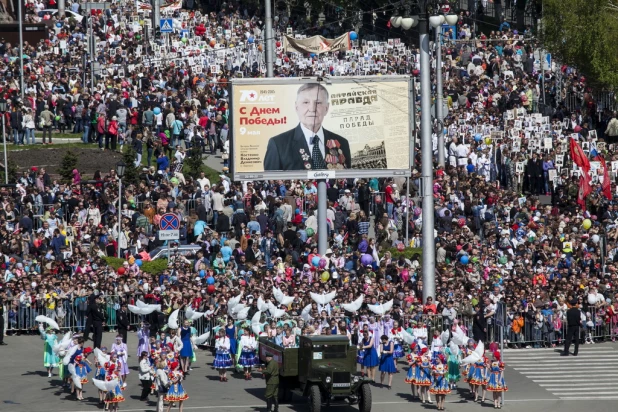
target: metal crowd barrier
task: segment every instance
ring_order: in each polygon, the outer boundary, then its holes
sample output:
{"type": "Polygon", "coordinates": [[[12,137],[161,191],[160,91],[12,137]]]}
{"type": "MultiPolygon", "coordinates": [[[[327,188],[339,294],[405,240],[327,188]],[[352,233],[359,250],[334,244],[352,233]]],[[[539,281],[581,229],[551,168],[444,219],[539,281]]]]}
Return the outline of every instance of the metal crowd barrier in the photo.
{"type": "MultiPolygon", "coordinates": [[[[543,316],[543,322],[537,322],[534,315],[508,312],[502,333],[505,345],[513,348],[546,347],[561,345],[566,335],[567,324],[565,319],[558,319],[552,316],[543,316]],[[513,327],[513,322],[518,316],[525,321],[517,334],[513,327]]],[[[72,300],[64,300],[59,305],[62,309],[51,310],[38,305],[28,306],[11,301],[6,302],[5,322],[7,333],[28,332],[37,333],[38,324],[34,319],[39,315],[44,315],[56,320],[62,330],[83,331],[86,324],[86,312],[80,303],[82,298],[72,300]]],[[[610,317],[605,308],[590,307],[583,311],[587,318],[580,330],[580,341],[583,343],[608,340],[614,341],[618,336],[618,313],[610,317]]],[[[434,332],[452,328],[452,322],[439,315],[412,315],[406,314],[398,320],[401,327],[408,329],[412,327],[413,321],[420,325],[425,325],[428,333],[428,343],[430,343],[434,332]]],[[[106,331],[113,331],[117,329],[117,311],[121,296],[107,296],[104,308],[107,316],[106,331]]],[[[213,330],[216,326],[225,327],[226,315],[203,317],[191,323],[199,334],[213,330]]],[[[470,338],[474,337],[473,317],[457,314],[457,323],[470,338]]],[[[487,326],[486,341],[499,343],[501,334],[500,328],[493,319],[487,326]]],[[[331,317],[327,320],[345,320],[349,327],[353,328],[359,317],[348,317],[341,315],[331,317]]],[[[143,317],[129,312],[128,317],[133,330],[138,329],[143,317]]],[[[292,320],[298,325],[302,321],[300,317],[287,317],[276,319],[277,323],[292,320]]],[[[182,309],[179,313],[179,326],[184,322],[184,312],[182,309]]],[[[213,346],[215,334],[212,332],[210,341],[204,346],[213,346]]],[[[326,327],[328,322],[319,321],[319,328],[326,327]]],[[[264,316],[261,320],[269,322],[274,320],[264,316]]],[[[308,324],[315,326],[314,320],[308,324]]]]}

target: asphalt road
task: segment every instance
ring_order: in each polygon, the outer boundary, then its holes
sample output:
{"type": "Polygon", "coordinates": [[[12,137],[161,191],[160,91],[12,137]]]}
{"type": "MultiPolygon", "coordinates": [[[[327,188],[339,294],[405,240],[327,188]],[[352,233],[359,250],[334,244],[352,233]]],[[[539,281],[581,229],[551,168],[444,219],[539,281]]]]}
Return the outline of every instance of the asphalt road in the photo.
{"type": "MultiPolygon", "coordinates": [[[[504,411],[548,412],[581,412],[604,412],[618,410],[618,354],[618,345],[612,344],[582,345],[579,357],[564,358],[552,350],[514,350],[505,352],[506,369],[505,378],[510,391],[506,393],[504,411]]],[[[0,347],[2,366],[0,373],[0,412],[80,412],[102,410],[98,403],[97,391],[90,383],[85,386],[84,401],[77,401],[60,386],[60,380],[55,376],[49,379],[42,363],[43,341],[37,336],[6,337],[8,345],[0,347]]],[[[220,383],[216,371],[211,368],[212,357],[206,352],[199,352],[193,370],[183,385],[191,398],[185,402],[185,411],[219,411],[223,412],[264,411],[266,406],[263,400],[264,382],[256,373],[252,381],[244,381],[242,374],[231,377],[228,383],[220,383]]],[[[379,387],[372,387],[373,412],[400,412],[412,410],[436,410],[435,404],[425,405],[411,401],[410,386],[404,383],[405,372],[404,368],[394,377],[392,391],[379,387]]],[[[155,397],[149,402],[139,402],[140,386],[137,376],[136,335],[130,332],[129,339],[131,373],[128,379],[128,387],[124,394],[127,400],[120,405],[120,411],[127,412],[155,411],[155,397]]],[[[483,405],[471,401],[466,388],[448,396],[446,410],[464,412],[493,409],[490,393],[483,405]]],[[[280,412],[307,411],[306,400],[295,396],[292,405],[281,405],[280,412]]],[[[337,406],[324,411],[348,412],[357,411],[357,407],[337,406]]],[[[104,336],[104,345],[111,346],[114,335],[109,333],[104,336]]]]}

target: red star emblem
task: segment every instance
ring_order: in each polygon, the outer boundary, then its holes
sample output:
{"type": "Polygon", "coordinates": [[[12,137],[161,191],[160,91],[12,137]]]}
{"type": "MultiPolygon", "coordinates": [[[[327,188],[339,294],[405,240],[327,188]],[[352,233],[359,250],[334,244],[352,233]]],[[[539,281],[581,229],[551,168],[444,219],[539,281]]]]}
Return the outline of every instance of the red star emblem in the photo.
{"type": "Polygon", "coordinates": [[[254,92],[253,94],[252,92],[250,95],[251,98],[254,98],[255,96],[254,92]]]}

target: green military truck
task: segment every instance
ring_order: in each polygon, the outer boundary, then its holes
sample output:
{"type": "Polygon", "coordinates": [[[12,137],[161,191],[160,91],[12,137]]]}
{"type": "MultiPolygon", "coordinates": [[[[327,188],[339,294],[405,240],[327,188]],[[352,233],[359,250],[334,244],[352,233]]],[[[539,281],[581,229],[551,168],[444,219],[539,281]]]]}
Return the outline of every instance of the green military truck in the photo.
{"type": "Polygon", "coordinates": [[[369,380],[356,374],[356,358],[357,350],[355,346],[350,346],[349,339],[343,335],[330,335],[326,336],[300,336],[298,348],[284,348],[277,345],[266,337],[259,337],[259,356],[261,361],[265,362],[266,353],[272,354],[274,360],[279,364],[280,372],[280,389],[279,396],[281,401],[290,401],[293,393],[309,398],[310,412],[319,412],[323,403],[328,406],[332,403],[346,400],[351,404],[358,404],[360,412],[370,412],[372,404],[369,380]]]}

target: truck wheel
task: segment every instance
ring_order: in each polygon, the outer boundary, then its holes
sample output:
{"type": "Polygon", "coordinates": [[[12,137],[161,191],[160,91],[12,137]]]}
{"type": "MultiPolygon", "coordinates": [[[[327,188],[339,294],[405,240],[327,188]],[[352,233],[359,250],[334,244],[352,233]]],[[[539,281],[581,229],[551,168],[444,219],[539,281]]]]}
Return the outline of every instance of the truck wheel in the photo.
{"type": "Polygon", "coordinates": [[[310,409],[311,412],[320,412],[322,400],[321,399],[321,393],[319,387],[316,385],[312,386],[311,385],[309,397],[310,409]]]}
{"type": "Polygon", "coordinates": [[[359,401],[359,412],[371,412],[372,405],[372,401],[371,388],[368,384],[363,384],[359,392],[360,396],[359,401]]]}

